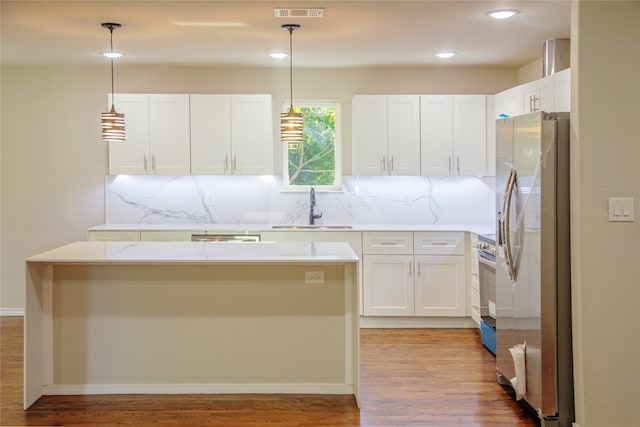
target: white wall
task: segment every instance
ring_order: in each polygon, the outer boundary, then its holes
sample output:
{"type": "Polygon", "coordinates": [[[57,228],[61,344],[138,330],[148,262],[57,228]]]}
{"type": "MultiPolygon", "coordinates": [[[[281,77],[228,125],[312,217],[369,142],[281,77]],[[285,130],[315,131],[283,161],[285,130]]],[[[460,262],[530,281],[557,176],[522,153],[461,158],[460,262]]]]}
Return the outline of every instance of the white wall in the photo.
{"type": "Polygon", "coordinates": [[[640,425],[640,280],[638,276],[640,257],[640,111],[640,1],[581,1],[574,4],[572,23],[572,189],[572,266],[574,331],[573,335],[576,402],[576,421],[580,427],[628,427],[640,425]],[[634,197],[636,221],[625,223],[608,222],[607,201],[608,197],[634,197]]]}
{"type": "MultiPolygon", "coordinates": [[[[1,88],[2,117],[1,214],[1,252],[0,310],[7,314],[24,306],[25,258],[44,250],[86,237],[86,228],[105,223],[104,202],[104,177],[107,172],[107,146],[100,141],[99,114],[106,109],[107,94],[110,90],[109,67],[49,67],[3,66],[1,88]]],[[[317,70],[294,70],[294,97],[298,99],[334,99],[344,102],[343,160],[345,174],[351,173],[351,118],[350,99],[355,93],[467,93],[494,94],[516,84],[516,71],[512,69],[474,68],[444,68],[400,68],[317,70]]],[[[289,97],[289,73],[286,67],[269,69],[153,66],[116,67],[116,92],[186,93],[272,93],[277,106],[289,97]]],[[[281,170],[281,143],[274,141],[274,170],[281,170]]]]}

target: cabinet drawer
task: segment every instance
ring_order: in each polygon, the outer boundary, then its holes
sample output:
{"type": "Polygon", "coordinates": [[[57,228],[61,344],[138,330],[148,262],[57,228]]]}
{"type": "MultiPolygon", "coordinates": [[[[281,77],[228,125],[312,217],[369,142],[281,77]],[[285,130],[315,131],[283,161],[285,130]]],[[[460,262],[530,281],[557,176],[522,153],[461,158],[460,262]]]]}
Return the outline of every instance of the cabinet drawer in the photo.
{"type": "Polygon", "coordinates": [[[465,255],[465,245],[464,232],[414,232],[414,254],[449,255],[465,255]]]}
{"type": "Polygon", "coordinates": [[[363,232],[363,254],[413,254],[413,232],[363,232]]]}
{"type": "Polygon", "coordinates": [[[134,230],[90,230],[88,233],[88,240],[93,241],[140,241],[140,231],[134,230]]]}

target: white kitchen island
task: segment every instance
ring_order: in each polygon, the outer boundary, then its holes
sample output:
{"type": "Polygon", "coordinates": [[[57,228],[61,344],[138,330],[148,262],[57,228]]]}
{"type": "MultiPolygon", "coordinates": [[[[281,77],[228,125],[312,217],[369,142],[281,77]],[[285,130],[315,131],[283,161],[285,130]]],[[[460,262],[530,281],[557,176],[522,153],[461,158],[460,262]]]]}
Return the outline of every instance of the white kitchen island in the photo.
{"type": "Polygon", "coordinates": [[[152,242],[76,242],[28,258],[25,318],[24,408],[28,408],[42,395],[176,393],[274,393],[353,394],[358,405],[359,385],[358,258],[347,243],[268,243],[152,242]]]}

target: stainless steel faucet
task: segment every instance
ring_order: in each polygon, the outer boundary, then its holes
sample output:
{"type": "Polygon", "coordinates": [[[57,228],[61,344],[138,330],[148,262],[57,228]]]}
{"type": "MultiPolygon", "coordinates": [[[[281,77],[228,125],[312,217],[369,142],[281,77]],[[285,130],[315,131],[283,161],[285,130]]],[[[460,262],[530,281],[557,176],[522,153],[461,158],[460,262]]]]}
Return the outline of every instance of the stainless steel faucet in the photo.
{"type": "Polygon", "coordinates": [[[309,225],[314,225],[315,223],[315,219],[321,218],[322,216],[322,211],[319,215],[314,213],[314,209],[316,205],[315,190],[312,186],[310,189],[310,206],[309,221],[309,225]]]}

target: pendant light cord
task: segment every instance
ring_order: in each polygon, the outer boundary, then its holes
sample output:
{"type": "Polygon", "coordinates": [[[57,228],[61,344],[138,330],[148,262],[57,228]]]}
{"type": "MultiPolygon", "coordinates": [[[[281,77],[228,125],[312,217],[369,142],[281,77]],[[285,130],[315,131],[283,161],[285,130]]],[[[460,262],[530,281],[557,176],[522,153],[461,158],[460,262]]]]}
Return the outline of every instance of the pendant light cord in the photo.
{"type": "Polygon", "coordinates": [[[111,89],[112,109],[115,108],[114,95],[114,70],[113,49],[113,27],[109,27],[110,33],[110,48],[111,76],[111,89]]]}
{"type": "Polygon", "coordinates": [[[289,53],[290,59],[290,110],[293,110],[292,98],[293,90],[292,68],[292,36],[293,28],[289,26],[290,42],[290,55],[289,53]]]}

